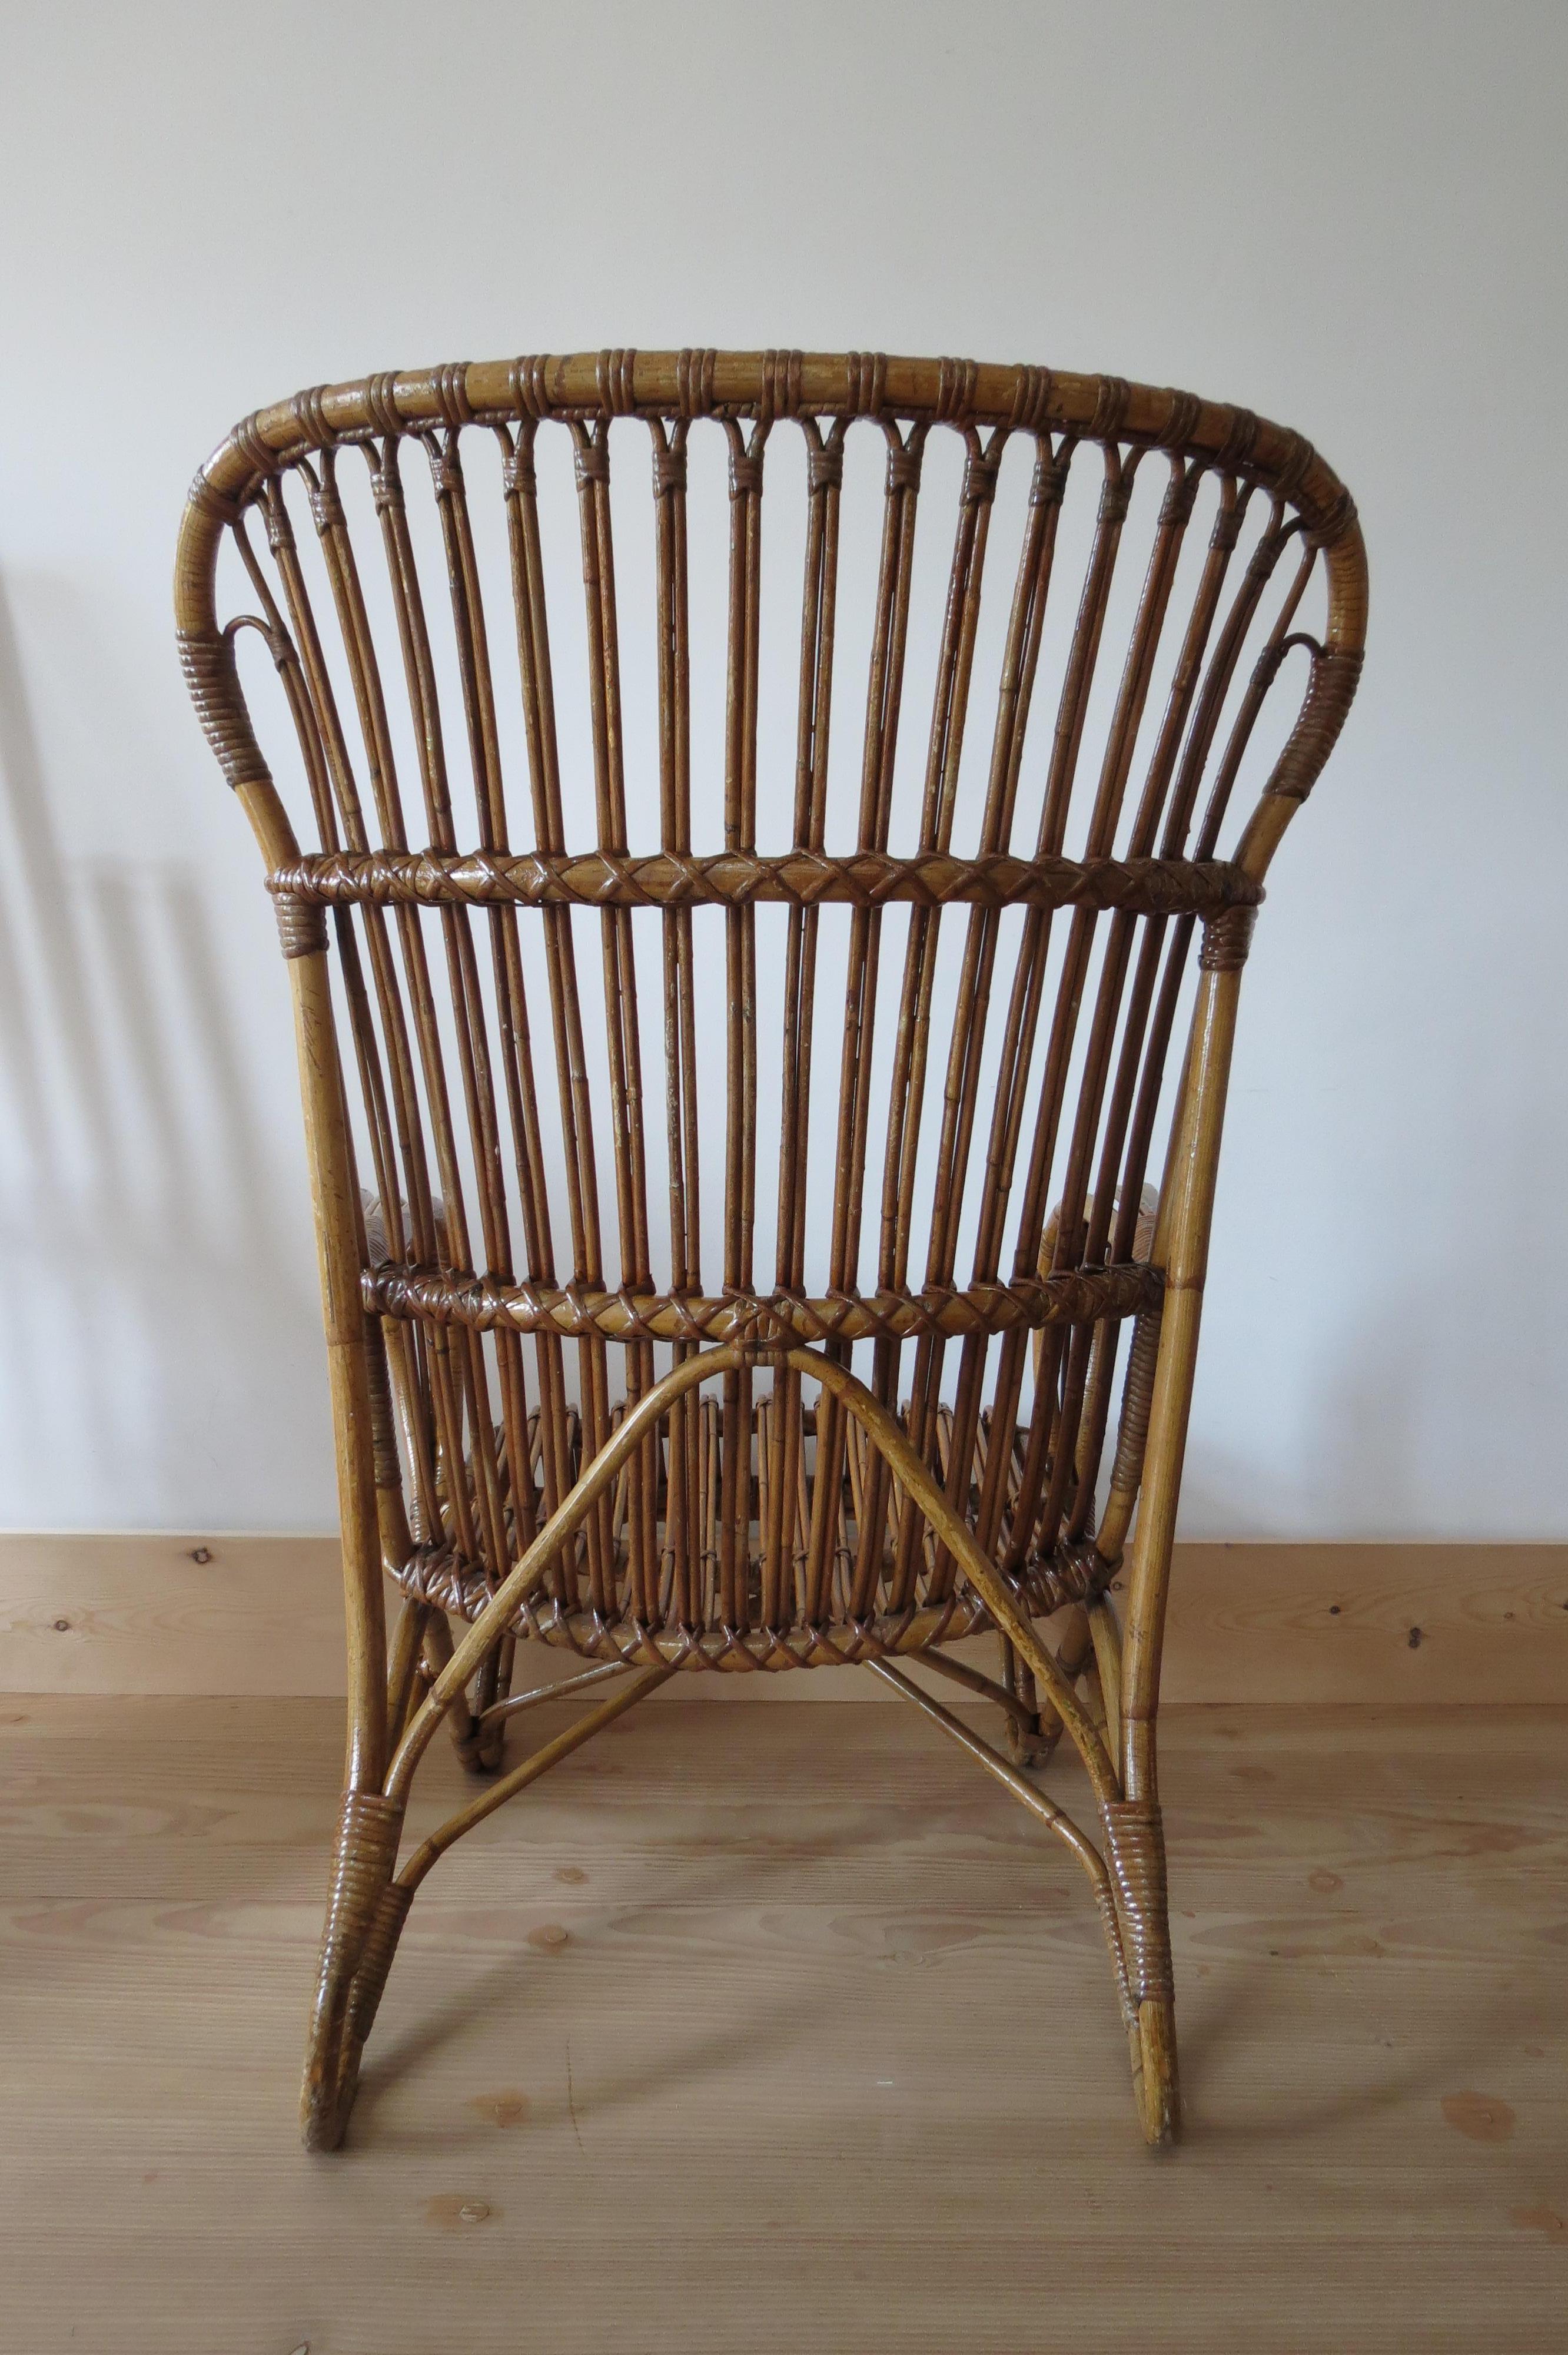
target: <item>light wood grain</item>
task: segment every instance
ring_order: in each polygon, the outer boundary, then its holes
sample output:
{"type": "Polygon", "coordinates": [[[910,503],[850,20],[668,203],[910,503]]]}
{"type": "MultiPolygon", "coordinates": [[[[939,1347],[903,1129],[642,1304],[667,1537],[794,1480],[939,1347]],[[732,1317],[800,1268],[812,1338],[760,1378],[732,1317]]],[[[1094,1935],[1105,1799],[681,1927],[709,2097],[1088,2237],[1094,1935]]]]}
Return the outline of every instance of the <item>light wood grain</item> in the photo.
{"type": "MultiPolygon", "coordinates": [[[[30,2352],[418,2355],[460,2341],[467,2350],[906,2350],[1008,2355],[1048,2346],[1285,2355],[1545,2355],[1561,2348],[1568,2220],[1568,2051],[1561,1999],[1568,1710],[1213,1709],[1167,1713],[1161,1734],[1189,2131],[1176,2154],[1150,2159],[1126,2114],[1125,2054],[1074,1862],[907,1710],[639,1712],[443,1859],[411,1918],[344,2152],[312,2161],[297,2150],[293,2089],[342,1757],[335,1702],[36,1698],[0,1702],[1,1952],[8,2030],[0,2046],[0,2253],[8,2344],[30,2352]],[[1032,2062],[1018,2062],[1019,2005],[1037,2021],[1032,2062]]],[[[471,1786],[443,1750],[416,1796],[412,1838],[471,1786]]],[[[1066,1759],[1051,1786],[1081,1797],[1066,1759]]]]}
{"type": "Polygon", "coordinates": [[[339,1546],[335,1538],[250,1535],[84,1533],[0,1536],[0,1689],[15,1691],[109,1693],[343,1694],[344,1688],[344,1625],[339,1546]]]}
{"type": "MultiPolygon", "coordinates": [[[[1549,1702],[1568,1695],[1568,1545],[1188,1544],[1177,1546],[1162,1686],[1171,1700],[1549,1702]]],[[[37,1692],[331,1695],[344,1691],[343,1604],[336,1543],[330,1538],[191,1535],[0,1535],[0,1689],[37,1692]]],[[[660,1700],[884,1700],[875,1679],[857,1669],[818,1676],[682,1677],[660,1700]]],[[[519,1654],[518,1686],[554,1680],[580,1666],[567,1655],[525,1645],[519,1654]]],[[[964,1653],[994,1670],[995,1645],[979,1638],[964,1653]]]]}

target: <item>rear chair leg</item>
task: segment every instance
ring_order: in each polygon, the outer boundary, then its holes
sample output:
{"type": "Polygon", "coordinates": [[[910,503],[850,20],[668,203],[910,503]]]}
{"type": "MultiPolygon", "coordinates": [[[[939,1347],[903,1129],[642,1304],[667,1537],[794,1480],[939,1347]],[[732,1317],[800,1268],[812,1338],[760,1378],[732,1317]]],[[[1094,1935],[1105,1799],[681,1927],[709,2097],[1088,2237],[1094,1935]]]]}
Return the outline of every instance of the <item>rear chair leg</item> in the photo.
{"type": "Polygon", "coordinates": [[[489,1715],[510,1693],[516,1637],[508,1632],[482,1671],[475,1690],[476,1768],[487,1774],[498,1771],[503,1764],[506,1727],[504,1719],[489,1715]]]}
{"type": "Polygon", "coordinates": [[[1181,2137],[1181,2099],[1173,2006],[1170,1999],[1146,1998],[1139,2008],[1139,2052],[1134,2063],[1134,2090],[1146,2142],[1152,2148],[1171,2147],[1181,2137]]]}
{"type": "MultiPolygon", "coordinates": [[[[1031,1714],[1027,1727],[1010,1712],[1003,1712],[1003,1733],[1006,1756],[1013,1765],[1024,1770],[1045,1761],[1055,1744],[1044,1728],[1033,1671],[1020,1657],[1004,1633],[1000,1637],[1001,1656],[1001,1681],[1031,1714]]],[[[1051,1712],[1059,1734],[1061,1722],[1051,1712]]]]}
{"type": "Polygon", "coordinates": [[[344,2038],[341,2080],[344,2088],[343,2118],[344,2126],[356,2089],[364,2048],[371,2031],[413,1894],[412,1887],[390,1880],[381,1890],[351,1987],[344,2038]]]}
{"type": "MultiPolygon", "coordinates": [[[[486,1764],[482,1755],[482,1740],[477,1722],[465,1700],[460,1697],[447,1711],[447,1723],[454,1749],[466,1770],[478,1774],[486,1771],[486,1764]]],[[[453,1644],[449,1622],[444,1612],[437,1608],[430,1613],[425,1633],[425,1654],[432,1683],[452,1658],[453,1644]]]]}
{"type": "MultiPolygon", "coordinates": [[[[1010,1714],[1004,1720],[1006,1752],[1011,1763],[1022,1768],[1044,1766],[1054,1754],[1065,1730],[1061,1717],[1049,1702],[1040,1700],[1033,1673],[1005,1636],[1001,1636],[1003,1683],[1032,1712],[1032,1728],[1023,1727],[1010,1714]]],[[[1058,1660],[1070,1683],[1095,1670],[1094,1647],[1088,1615],[1078,1606],[1072,1607],[1057,1646],[1058,1660]]],[[[1102,1732],[1106,1731],[1102,1703],[1097,1713],[1102,1732]]]]}

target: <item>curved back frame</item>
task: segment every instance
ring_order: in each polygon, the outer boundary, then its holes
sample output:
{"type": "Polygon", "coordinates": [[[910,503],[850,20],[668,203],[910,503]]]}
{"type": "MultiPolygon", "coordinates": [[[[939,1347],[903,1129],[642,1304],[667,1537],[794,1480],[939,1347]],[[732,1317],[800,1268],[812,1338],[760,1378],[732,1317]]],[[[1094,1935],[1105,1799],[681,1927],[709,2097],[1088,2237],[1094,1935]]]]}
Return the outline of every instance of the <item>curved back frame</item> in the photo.
{"type": "Polygon", "coordinates": [[[417,1599],[474,1616],[635,1402],[707,1345],[725,1344],[721,1399],[680,1382],[662,1435],[643,1441],[523,1611],[524,1628],[606,1657],[770,1668],[920,1647],[985,1622],[980,1600],[832,1393],[802,1400],[800,1346],[853,1361],[1030,1610],[1098,1593],[1120,1557],[1152,1425],[1143,1601],[1128,1636],[1128,1714],[1152,1689],[1237,979],[1268,860],[1332,746],[1356,687],[1366,619],[1365,555],[1350,496],[1303,439],[1243,410],[1112,378],[885,356],[609,352],[407,372],[307,391],[238,425],[196,479],[175,571],[179,643],[197,712],[261,845],[294,991],[332,1359],[361,1744],[381,1673],[378,1552],[417,1599]],[[764,634],[764,458],[798,476],[786,539],[805,580],[786,724],[764,634]],[[702,553],[688,527],[707,443],[728,459],[723,588],[710,602],[725,658],[705,842],[702,553]],[[239,673],[243,644],[270,652],[292,727],[295,787],[275,783],[239,673]],[[885,460],[866,594],[852,608],[855,453],[879,438],[885,460]],[[639,520],[644,590],[628,609],[623,495],[610,504],[638,436],[652,472],[639,520]],[[569,567],[553,560],[549,444],[570,449],[577,517],[569,567]],[[948,527],[945,594],[925,595],[915,544],[935,477],[948,527]],[[836,793],[834,719],[858,664],[853,783],[836,793]],[[1002,485],[1014,492],[1006,593],[985,597],[1002,485]],[[573,705],[562,691],[563,581],[581,573],[573,705]],[[1267,706],[1276,747],[1250,810],[1237,792],[1267,706]],[[989,751],[976,759],[967,716],[983,677],[995,684],[989,751]],[[1166,1088],[1169,1041],[1194,989],[1192,1042],[1166,1088]],[[1122,1325],[1131,1329],[1119,1431],[1107,1447],[1122,1325]],[[1164,1136],[1166,1175],[1151,1233],[1143,1189],[1164,1136]],[[914,768],[901,716],[930,687],[914,768]],[[220,564],[229,564],[245,609],[219,620],[220,564]],[[412,442],[430,462],[426,493],[402,464],[412,442]],[[643,1117],[661,1065],[664,1119],[643,1117]]]}

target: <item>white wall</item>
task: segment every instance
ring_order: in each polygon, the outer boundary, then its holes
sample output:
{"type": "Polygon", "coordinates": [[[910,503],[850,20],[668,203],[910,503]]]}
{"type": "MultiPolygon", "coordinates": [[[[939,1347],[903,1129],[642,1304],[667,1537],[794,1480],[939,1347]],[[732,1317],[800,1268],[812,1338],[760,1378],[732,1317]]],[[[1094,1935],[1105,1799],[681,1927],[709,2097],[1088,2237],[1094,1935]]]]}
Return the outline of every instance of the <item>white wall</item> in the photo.
{"type": "Polygon", "coordinates": [[[615,344],[852,346],[1034,359],[1194,387],[1299,425],[1354,488],[1372,554],[1374,614],[1364,687],[1340,749],[1278,860],[1245,994],[1184,1521],[1194,1536],[1563,1536],[1568,1322],[1563,524],[1563,107],[1568,17],[1559,5],[1232,4],[705,6],[208,5],[9,8],[0,22],[0,1523],[13,1527],[326,1527],[333,1517],[325,1401],[283,978],[249,838],[190,719],[172,652],[167,575],[185,485],[232,418],[297,386],[402,362],[615,344]]]}

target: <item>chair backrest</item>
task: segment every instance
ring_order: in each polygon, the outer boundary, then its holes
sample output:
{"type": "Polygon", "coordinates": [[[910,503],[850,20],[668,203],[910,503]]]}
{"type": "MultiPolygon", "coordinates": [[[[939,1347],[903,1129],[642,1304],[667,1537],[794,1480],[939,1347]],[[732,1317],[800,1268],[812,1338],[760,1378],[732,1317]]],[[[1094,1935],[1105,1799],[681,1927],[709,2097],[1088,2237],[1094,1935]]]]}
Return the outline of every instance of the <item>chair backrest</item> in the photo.
{"type": "MultiPolygon", "coordinates": [[[[1305,441],[1245,411],[1111,378],[883,356],[609,352],[383,376],[304,393],[237,427],[194,485],[176,573],[181,642],[194,698],[262,844],[287,955],[314,956],[330,911],[353,1150],[374,1215],[363,1296],[389,1333],[421,1592],[471,1606],[661,1369],[712,1339],[805,1340],[858,1364],[1013,1574],[1046,1578],[1092,1535],[1118,1327],[1158,1296],[1138,1220],[1171,1113],[1165,1070],[1201,924],[1209,959],[1239,963],[1269,856],[1330,748],[1355,687],[1365,620],[1365,565],[1351,499],[1305,441]]],[[[766,1632],[935,1612],[959,1633],[951,1563],[850,1442],[801,1405],[799,1377],[740,1373],[672,1425],[669,1454],[636,1459],[542,1606],[567,1624],[766,1632]]]]}

